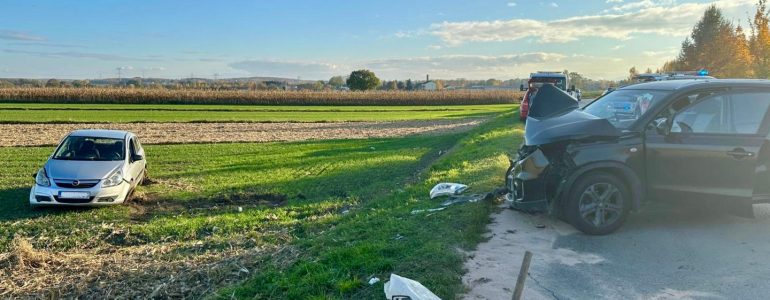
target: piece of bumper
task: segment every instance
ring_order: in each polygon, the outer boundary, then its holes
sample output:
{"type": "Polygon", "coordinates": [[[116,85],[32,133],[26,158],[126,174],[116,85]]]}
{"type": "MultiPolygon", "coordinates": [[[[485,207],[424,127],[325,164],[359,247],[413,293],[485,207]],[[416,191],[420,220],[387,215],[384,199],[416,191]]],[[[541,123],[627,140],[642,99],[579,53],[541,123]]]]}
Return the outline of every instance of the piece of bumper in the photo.
{"type": "Polygon", "coordinates": [[[130,185],[125,182],[121,184],[113,187],[102,187],[99,185],[91,188],[75,189],[70,189],[53,186],[43,187],[45,186],[34,185],[30,191],[29,200],[30,205],[35,206],[98,206],[120,204],[124,202],[130,189],[130,185]],[[60,192],[83,192],[89,195],[88,199],[67,199],[59,197],[60,192]]]}
{"type": "Polygon", "coordinates": [[[511,166],[506,177],[506,186],[510,192],[506,197],[514,209],[529,211],[546,211],[548,203],[546,191],[546,185],[545,174],[550,163],[541,150],[538,149],[525,157],[511,162],[511,166]]]}

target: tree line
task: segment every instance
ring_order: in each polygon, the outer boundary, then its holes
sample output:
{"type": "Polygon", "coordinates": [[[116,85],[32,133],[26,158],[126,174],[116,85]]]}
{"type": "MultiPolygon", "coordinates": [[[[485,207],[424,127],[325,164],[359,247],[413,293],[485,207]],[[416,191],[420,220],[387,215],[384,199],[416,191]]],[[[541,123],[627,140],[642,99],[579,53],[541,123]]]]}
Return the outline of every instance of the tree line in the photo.
{"type": "MultiPolygon", "coordinates": [[[[693,28],[692,33],[683,41],[678,56],[673,60],[667,62],[658,70],[663,72],[699,70],[704,69],[708,70],[710,75],[720,78],[770,78],[770,13],[767,6],[767,0],[758,0],[754,14],[748,19],[749,29],[748,34],[742,26],[726,19],[721,10],[714,5],[710,6],[693,28]]],[[[632,68],[630,72],[632,76],[636,69],[632,68]]]]}

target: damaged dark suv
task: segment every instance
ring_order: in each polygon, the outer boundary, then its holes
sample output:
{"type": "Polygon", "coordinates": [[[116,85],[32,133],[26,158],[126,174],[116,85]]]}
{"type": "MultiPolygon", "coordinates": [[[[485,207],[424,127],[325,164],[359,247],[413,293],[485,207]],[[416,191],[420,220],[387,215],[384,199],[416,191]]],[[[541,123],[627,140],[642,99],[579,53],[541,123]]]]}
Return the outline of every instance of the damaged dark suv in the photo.
{"type": "Polygon", "coordinates": [[[767,115],[770,107],[770,80],[715,80],[684,80],[643,83],[621,88],[600,98],[581,109],[573,98],[554,87],[543,87],[534,99],[525,128],[525,140],[505,177],[509,200],[514,208],[529,211],[545,211],[566,221],[587,234],[607,234],[619,228],[632,210],[639,209],[644,200],[693,200],[700,205],[722,205],[733,212],[753,216],[753,204],[770,202],[770,119],[767,115]]]}

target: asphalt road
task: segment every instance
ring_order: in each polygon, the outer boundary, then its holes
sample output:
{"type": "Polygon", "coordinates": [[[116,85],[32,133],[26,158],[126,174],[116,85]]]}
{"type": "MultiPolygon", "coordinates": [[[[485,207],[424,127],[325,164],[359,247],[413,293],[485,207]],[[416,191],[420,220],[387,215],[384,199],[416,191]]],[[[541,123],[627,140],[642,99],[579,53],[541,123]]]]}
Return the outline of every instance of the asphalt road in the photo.
{"type": "Polygon", "coordinates": [[[605,236],[588,236],[578,232],[567,224],[541,216],[533,216],[506,209],[493,216],[495,222],[490,227],[490,240],[475,251],[466,265],[469,271],[464,280],[471,289],[466,299],[510,299],[524,250],[531,250],[534,254],[525,292],[525,299],[766,299],[770,289],[770,205],[755,205],[755,219],[741,218],[692,204],[673,204],[649,203],[639,212],[632,214],[628,221],[618,232],[605,236]],[[537,228],[540,223],[546,228],[537,228]]]}

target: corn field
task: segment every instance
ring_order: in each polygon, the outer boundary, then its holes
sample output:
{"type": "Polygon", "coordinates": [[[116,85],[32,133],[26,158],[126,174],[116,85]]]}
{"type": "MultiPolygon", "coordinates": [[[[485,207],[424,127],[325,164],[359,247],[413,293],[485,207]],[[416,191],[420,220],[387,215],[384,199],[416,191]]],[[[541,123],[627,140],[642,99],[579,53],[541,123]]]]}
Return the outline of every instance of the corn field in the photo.
{"type": "Polygon", "coordinates": [[[239,91],[150,89],[128,88],[50,88],[16,87],[0,89],[0,102],[35,103],[90,103],[113,104],[242,104],[265,105],[461,105],[484,104],[505,104],[517,102],[522,96],[522,92],[507,90],[467,90],[445,91],[373,91],[357,92],[335,91],[239,91]]]}

